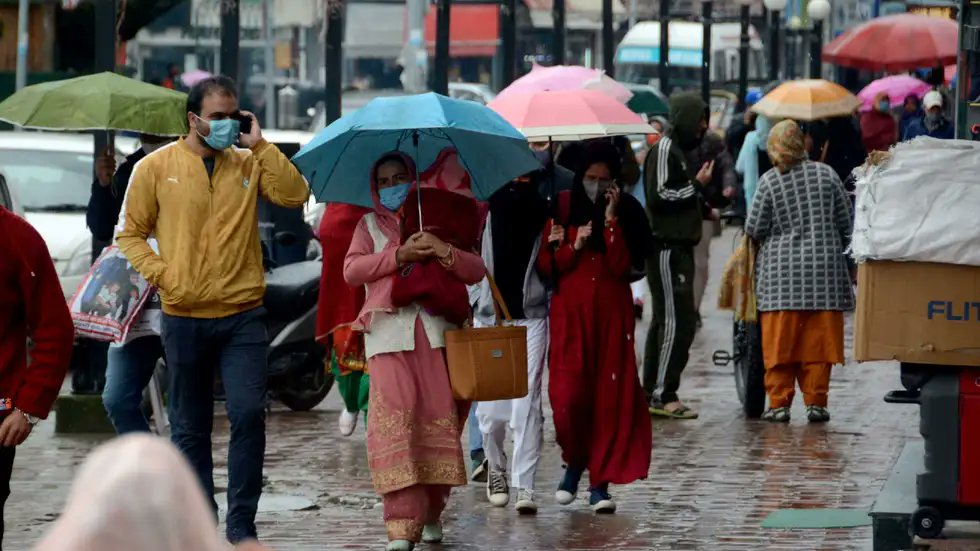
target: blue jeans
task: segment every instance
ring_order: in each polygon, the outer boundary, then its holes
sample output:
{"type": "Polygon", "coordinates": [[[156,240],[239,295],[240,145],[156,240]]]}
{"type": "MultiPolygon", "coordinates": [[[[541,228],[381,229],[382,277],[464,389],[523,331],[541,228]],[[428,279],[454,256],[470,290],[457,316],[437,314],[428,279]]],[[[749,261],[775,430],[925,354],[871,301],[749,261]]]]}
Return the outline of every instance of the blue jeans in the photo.
{"type": "Polygon", "coordinates": [[[256,309],[220,319],[198,319],[164,315],[162,329],[169,374],[169,412],[173,442],[188,458],[215,510],[212,449],[212,431],[214,407],[213,386],[216,369],[222,378],[231,430],[228,457],[228,511],[226,519],[226,537],[233,544],[257,535],[254,521],[261,492],[265,445],[265,422],[268,338],[264,321],[265,309],[256,309]]]}
{"type": "Polygon", "coordinates": [[[118,435],[134,432],[149,432],[148,422],[141,408],[143,391],[152,377],[157,361],[162,355],[162,346],[160,338],[155,336],[149,336],[136,339],[120,347],[109,347],[105,386],[102,396],[104,407],[118,435]]]}

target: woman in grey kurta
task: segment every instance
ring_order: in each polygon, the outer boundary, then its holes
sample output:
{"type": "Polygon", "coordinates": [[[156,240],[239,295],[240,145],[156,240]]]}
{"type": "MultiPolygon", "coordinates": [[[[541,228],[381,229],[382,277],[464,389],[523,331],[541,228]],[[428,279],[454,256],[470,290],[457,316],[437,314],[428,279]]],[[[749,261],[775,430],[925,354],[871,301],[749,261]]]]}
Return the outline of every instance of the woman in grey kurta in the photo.
{"type": "Polygon", "coordinates": [[[853,293],[844,251],[850,239],[852,228],[850,203],[839,177],[828,165],[807,160],[802,131],[794,121],[782,121],[770,133],[768,149],[774,168],[761,177],[746,226],[746,232],[761,244],[757,265],[756,277],[769,408],[763,419],[787,423],[797,380],[804,395],[810,422],[825,422],[830,416],[826,408],[831,365],[843,363],[843,312],[853,309],[853,293]]]}

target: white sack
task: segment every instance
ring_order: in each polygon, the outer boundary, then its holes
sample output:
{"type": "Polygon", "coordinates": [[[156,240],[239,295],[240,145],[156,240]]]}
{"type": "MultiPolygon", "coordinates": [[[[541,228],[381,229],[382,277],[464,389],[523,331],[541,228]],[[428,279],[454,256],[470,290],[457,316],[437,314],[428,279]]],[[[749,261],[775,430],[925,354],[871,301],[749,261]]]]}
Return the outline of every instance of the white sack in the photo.
{"type": "Polygon", "coordinates": [[[894,146],[891,159],[882,165],[856,169],[856,211],[852,249],[853,256],[859,261],[879,259],[945,263],[980,266],[980,143],[960,140],[943,140],[924,137],[894,146]]]}

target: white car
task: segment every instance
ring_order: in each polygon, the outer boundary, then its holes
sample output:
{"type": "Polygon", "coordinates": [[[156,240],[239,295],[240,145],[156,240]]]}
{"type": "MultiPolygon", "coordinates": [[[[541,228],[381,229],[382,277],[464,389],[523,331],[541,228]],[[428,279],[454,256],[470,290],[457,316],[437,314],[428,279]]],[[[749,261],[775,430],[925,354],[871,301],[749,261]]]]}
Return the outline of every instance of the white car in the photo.
{"type": "MultiPolygon", "coordinates": [[[[292,158],[298,151],[316,136],[313,132],[293,130],[262,129],[263,137],[269,142],[277,146],[287,157],[292,158]]],[[[304,218],[316,234],[324,209],[324,205],[317,203],[312,193],[305,209],[304,218]]]]}
{"type": "Polygon", "coordinates": [[[12,192],[7,182],[7,178],[0,167],[0,205],[21,217],[24,218],[24,213],[23,209],[12,192]]]}
{"type": "MultiPolygon", "coordinates": [[[[56,267],[66,299],[72,296],[90,267],[92,248],[92,236],[86,225],[86,211],[94,178],[94,139],[93,135],[47,132],[0,132],[0,165],[13,201],[20,206],[22,216],[37,229],[45,241],[56,267]]],[[[121,163],[125,155],[135,150],[138,142],[133,139],[116,137],[117,161],[121,163]]]]}

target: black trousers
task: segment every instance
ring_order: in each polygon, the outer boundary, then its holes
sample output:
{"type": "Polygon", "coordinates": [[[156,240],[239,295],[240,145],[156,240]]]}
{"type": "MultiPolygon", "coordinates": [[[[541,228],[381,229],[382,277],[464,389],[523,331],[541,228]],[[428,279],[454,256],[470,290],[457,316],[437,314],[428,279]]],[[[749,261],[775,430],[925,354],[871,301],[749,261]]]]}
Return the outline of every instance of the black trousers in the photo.
{"type": "Polygon", "coordinates": [[[643,370],[643,387],[651,402],[667,403],[678,400],[677,391],[679,387],[682,373],[688,362],[690,347],[695,337],[697,314],[694,302],[694,281],[695,267],[693,246],[658,246],[648,263],[647,277],[652,297],[653,316],[646,342],[643,370]]]}
{"type": "Polygon", "coordinates": [[[10,447],[0,447],[0,550],[2,550],[2,544],[4,523],[3,520],[3,511],[5,503],[10,494],[10,483],[15,455],[16,448],[10,447]]]}

